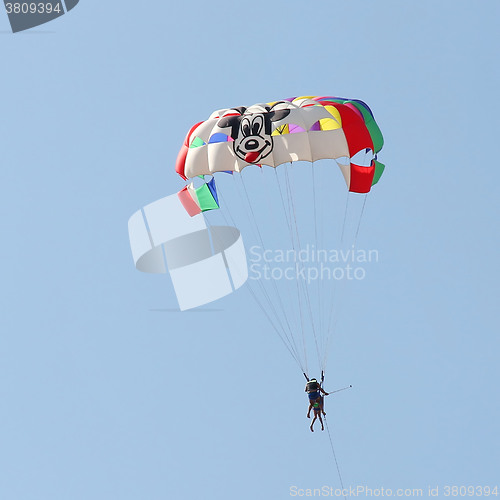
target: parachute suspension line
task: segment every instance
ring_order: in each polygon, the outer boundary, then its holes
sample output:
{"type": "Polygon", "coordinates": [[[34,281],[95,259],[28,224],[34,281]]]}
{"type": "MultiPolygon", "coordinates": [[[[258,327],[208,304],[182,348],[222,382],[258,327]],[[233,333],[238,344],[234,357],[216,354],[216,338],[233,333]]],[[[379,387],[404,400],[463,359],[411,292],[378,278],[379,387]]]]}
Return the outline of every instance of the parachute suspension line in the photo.
{"type": "MultiPolygon", "coordinates": [[[[311,162],[312,186],[313,203],[314,219],[314,226],[315,248],[316,255],[319,255],[318,250],[318,219],[316,202],[317,202],[316,190],[315,181],[315,173],[314,162],[311,162]]],[[[318,315],[318,320],[319,324],[318,327],[318,333],[323,351],[325,346],[325,341],[323,333],[322,309],[321,284],[322,279],[317,279],[317,293],[318,315]]]]}
{"type": "MultiPolygon", "coordinates": [[[[342,491],[344,491],[344,486],[340,469],[335,451],[332,438],[331,435],[326,416],[322,417],[324,418],[328,434],[332,452],[334,459],[339,479],[342,491]]],[[[344,498],[347,500],[347,498],[345,494],[344,493],[344,498]]]]}
{"type": "MultiPolygon", "coordinates": [[[[298,335],[300,331],[299,321],[295,313],[295,309],[293,306],[294,299],[292,290],[287,286],[282,286],[280,292],[284,292],[285,297],[283,297],[286,304],[291,306],[287,309],[291,313],[286,315],[291,324],[291,336],[296,350],[298,353],[298,349],[296,341],[296,335],[298,335]]],[[[267,176],[265,175],[264,168],[260,168],[261,176],[263,185],[262,190],[267,190],[267,195],[262,197],[266,200],[268,209],[267,214],[273,218],[274,227],[278,228],[284,226],[282,218],[280,217],[275,208],[271,206],[270,200],[276,198],[276,193],[273,192],[272,183],[268,182],[267,176]]],[[[285,213],[285,223],[288,227],[289,223],[285,213]]],[[[275,167],[269,167],[272,168],[275,170],[275,167]]]]}
{"type": "Polygon", "coordinates": [[[368,195],[368,193],[367,192],[364,196],[364,198],[362,208],[357,227],[354,239],[353,246],[353,252],[356,246],[358,234],[360,229],[361,221],[363,216],[366,203],[368,195]]]}
{"type": "MultiPolygon", "coordinates": [[[[311,323],[311,327],[313,332],[317,354],[318,364],[321,362],[321,358],[319,349],[318,342],[312,310],[308,287],[304,281],[303,284],[303,288],[305,296],[311,323]]],[[[287,170],[285,170],[285,177],[287,182],[289,197],[291,204],[293,212],[293,219],[295,226],[295,231],[297,236],[297,240],[299,248],[299,256],[301,251],[301,244],[298,229],[297,218],[295,209],[295,205],[293,200],[291,183],[288,174],[287,170]]],[[[299,263],[301,259],[297,259],[299,263]]],[[[301,267],[304,269],[304,266],[301,267]]]]}
{"type": "MultiPolygon", "coordinates": [[[[325,255],[323,262],[328,263],[327,250],[328,246],[325,236],[325,232],[326,222],[323,215],[327,213],[331,215],[324,205],[325,199],[320,193],[319,197],[317,186],[321,187],[321,176],[317,176],[321,173],[321,165],[319,169],[313,161],[311,164],[314,204],[315,222],[316,255],[318,258],[319,268],[318,273],[319,273],[317,290],[318,296],[317,300],[319,329],[320,349],[324,358],[324,353],[326,346],[326,334],[325,319],[326,304],[328,304],[328,296],[327,291],[328,279],[323,279],[322,272],[322,259],[321,255],[325,255]],[[318,177],[320,181],[318,185],[318,177]]],[[[320,368],[323,368],[320,362],[320,368]]]]}
{"type": "MultiPolygon", "coordinates": [[[[267,302],[269,308],[273,313],[277,322],[280,326],[284,337],[288,343],[289,351],[294,351],[294,357],[297,361],[300,359],[291,327],[279,293],[274,280],[271,280],[272,286],[277,300],[272,300],[269,294],[270,290],[260,280],[256,280],[262,294],[267,302]],[[279,314],[275,306],[275,301],[281,310],[281,314],[279,314]]],[[[241,196],[236,181],[236,176],[234,176],[237,191],[238,191],[240,199],[246,198],[246,209],[249,220],[253,223],[253,228],[254,233],[260,242],[264,251],[266,250],[261,233],[258,226],[256,217],[250,202],[250,199],[242,176],[239,175],[245,196],[241,196]]],[[[301,367],[302,363],[299,362],[301,367]]]]}
{"type": "MultiPolygon", "coordinates": [[[[335,333],[339,319],[339,305],[340,301],[345,299],[345,296],[347,292],[347,285],[344,283],[343,285],[344,291],[338,299],[333,302],[332,307],[329,324],[328,339],[328,345],[330,344],[331,340],[335,333]]],[[[351,246],[351,253],[353,260],[356,248],[357,240],[366,203],[367,198],[367,194],[364,194],[363,202],[360,214],[359,215],[356,227],[356,231],[354,236],[353,243],[351,246]]],[[[328,352],[328,346],[325,352],[325,367],[327,362],[328,352]]],[[[346,217],[347,213],[348,202],[346,204],[346,217]]],[[[345,281],[345,279],[341,281],[345,281]]],[[[344,227],[343,230],[344,233],[344,227]]]]}
{"type": "MultiPolygon", "coordinates": [[[[325,346],[323,352],[323,357],[321,367],[324,371],[326,368],[332,336],[334,336],[339,314],[339,308],[337,303],[340,284],[339,285],[335,279],[333,281],[331,299],[331,304],[325,335],[325,346]],[[333,322],[334,326],[332,329],[332,323],[333,322]]],[[[349,208],[350,194],[348,190],[344,210],[344,214],[338,250],[342,250],[347,220],[347,216],[349,208]]]]}
{"type": "Polygon", "coordinates": [[[258,299],[254,291],[249,287],[250,292],[253,298],[260,308],[283,343],[297,364],[300,370],[304,371],[304,367],[300,361],[294,349],[290,345],[287,337],[286,341],[285,339],[278,329],[274,324],[271,318],[267,312],[264,307],[258,299]]]}
{"type": "MultiPolygon", "coordinates": [[[[301,370],[304,371],[304,368],[297,354],[297,350],[290,346],[290,343],[285,340],[286,336],[286,332],[280,333],[279,329],[273,320],[253,289],[249,281],[247,279],[247,286],[249,290],[252,297],[258,306],[262,311],[273,328],[301,370]]],[[[229,223],[226,216],[225,211],[221,211],[223,218],[229,226],[229,223]]],[[[219,191],[219,196],[223,202],[225,206],[228,206],[224,200],[222,195],[219,191]]],[[[208,223],[209,227],[213,227],[207,217],[205,217],[206,222],[208,223]]],[[[233,226],[237,226],[233,218],[229,212],[232,222],[233,226]]],[[[282,325],[278,321],[279,326],[283,329],[282,325]]],[[[211,234],[214,234],[213,230],[211,234]]]]}
{"type": "MultiPolygon", "coordinates": [[[[310,318],[312,330],[313,332],[315,343],[318,360],[318,364],[320,362],[320,358],[318,342],[317,338],[316,331],[310,298],[309,289],[305,282],[302,283],[310,318]]],[[[290,179],[288,175],[287,178],[289,190],[291,203],[293,211],[293,218],[295,225],[295,230],[297,235],[297,239],[299,248],[299,256],[302,249],[301,244],[299,233],[294,201],[293,200],[292,191],[293,187],[292,187],[290,179]]],[[[301,267],[304,269],[304,266],[301,267]]]]}
{"type": "MultiPolygon", "coordinates": [[[[280,194],[280,197],[282,204],[283,209],[289,230],[290,238],[295,257],[297,254],[294,235],[292,227],[291,219],[291,215],[290,200],[288,195],[287,198],[287,207],[285,204],[282,187],[280,181],[278,174],[275,168],[275,175],[280,194]]],[[[304,318],[303,319],[302,303],[300,295],[300,291],[298,279],[294,281],[296,281],[297,298],[301,329],[302,338],[304,353],[304,359],[306,368],[306,372],[308,372],[307,365],[307,353],[305,341],[304,318]]]]}
{"type": "MultiPolygon", "coordinates": [[[[256,280],[262,294],[267,301],[268,306],[273,312],[275,316],[276,320],[280,325],[283,331],[284,335],[288,338],[288,336],[286,332],[284,323],[275,307],[274,302],[269,295],[269,291],[260,280],[256,280]]],[[[245,188],[246,199],[248,207],[244,204],[248,220],[253,224],[250,224],[255,237],[257,237],[261,243],[262,247],[265,248],[256,220],[253,210],[249,201],[248,195],[245,188]]],[[[235,187],[238,193],[238,198],[243,199],[236,181],[236,177],[232,176],[235,182],[235,187]]],[[[286,323],[286,314],[282,311],[286,323]]],[[[243,187],[245,187],[243,183],[243,187]]]]}
{"type": "Polygon", "coordinates": [[[278,328],[274,324],[271,318],[262,304],[258,299],[254,291],[249,286],[249,290],[253,298],[262,311],[281,340],[297,364],[300,370],[304,371],[304,368],[294,349],[290,344],[289,340],[281,334],[278,328]]]}
{"type": "MultiPolygon", "coordinates": [[[[275,310],[273,311],[276,318],[275,319],[283,332],[281,333],[273,320],[253,289],[251,285],[250,281],[247,280],[247,286],[249,290],[252,297],[259,307],[264,313],[271,325],[278,335],[298,365],[302,368],[302,365],[297,355],[297,350],[290,347],[285,340],[284,337],[288,339],[285,331],[283,327],[275,310]]],[[[233,226],[237,226],[231,214],[231,211],[227,211],[231,219],[233,226]]],[[[228,206],[221,192],[218,193],[225,206],[228,206]]],[[[229,225],[224,209],[221,213],[225,221],[229,225]]],[[[267,292],[265,289],[262,289],[262,295],[266,296],[267,292]]],[[[261,282],[257,281],[257,283],[263,287],[261,282]]],[[[210,226],[210,224],[207,218],[206,219],[210,226]]]]}
{"type": "MultiPolygon", "coordinates": [[[[267,250],[266,246],[263,241],[262,235],[259,229],[255,215],[252,206],[250,202],[250,198],[244,182],[243,176],[241,175],[241,181],[245,194],[246,200],[248,204],[256,230],[257,230],[258,236],[263,249],[265,251],[267,250]]],[[[288,315],[287,315],[280,295],[275,281],[274,279],[270,279],[271,283],[273,287],[276,297],[290,334],[293,338],[293,333],[292,329],[288,320],[288,315]]]]}
{"type": "Polygon", "coordinates": [[[341,234],[340,242],[340,246],[342,246],[343,241],[345,232],[346,222],[349,204],[349,191],[347,194],[346,200],[346,204],[344,212],[344,216],[341,234]]]}
{"type": "MultiPolygon", "coordinates": [[[[326,246],[324,244],[324,236],[323,232],[324,228],[323,224],[322,215],[325,207],[319,207],[324,209],[318,210],[317,205],[321,198],[318,199],[316,185],[316,172],[315,163],[311,161],[312,184],[312,188],[314,215],[314,231],[316,255],[319,257],[322,251],[326,250],[326,246]]],[[[325,301],[325,286],[323,278],[318,276],[317,286],[318,328],[318,334],[320,342],[320,352],[323,353],[322,358],[324,358],[324,354],[326,347],[326,333],[324,313],[325,301]]],[[[324,369],[322,359],[319,363],[323,375],[324,369]]]]}
{"type": "MultiPolygon", "coordinates": [[[[300,253],[300,244],[296,222],[294,227],[293,222],[294,217],[293,210],[293,194],[290,187],[287,168],[284,169],[285,183],[289,214],[291,233],[293,249],[294,249],[295,265],[296,271],[298,270],[299,266],[297,262],[297,246],[300,253]]],[[[302,329],[302,338],[304,354],[305,359],[307,359],[307,352],[304,317],[303,304],[302,295],[301,297],[302,288],[300,285],[300,281],[297,276],[296,283],[297,293],[302,329]]]]}

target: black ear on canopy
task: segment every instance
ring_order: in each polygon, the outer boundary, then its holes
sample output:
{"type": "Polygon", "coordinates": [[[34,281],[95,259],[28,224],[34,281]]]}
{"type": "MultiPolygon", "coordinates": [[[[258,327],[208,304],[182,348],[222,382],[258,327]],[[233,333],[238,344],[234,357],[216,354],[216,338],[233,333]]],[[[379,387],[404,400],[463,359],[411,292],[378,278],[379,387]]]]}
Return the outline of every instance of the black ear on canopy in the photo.
{"type": "Polygon", "coordinates": [[[289,109],[284,109],[282,110],[272,111],[269,113],[271,122],[273,122],[278,121],[283,119],[289,115],[290,111],[289,109]]]}
{"type": "Polygon", "coordinates": [[[290,111],[289,109],[282,109],[284,110],[271,111],[265,114],[266,120],[265,118],[266,128],[266,134],[270,135],[271,133],[271,122],[279,121],[285,118],[285,117],[289,115],[290,111]]]}
{"type": "Polygon", "coordinates": [[[231,133],[230,135],[234,141],[238,137],[238,133],[242,116],[241,114],[237,116],[229,116],[221,118],[216,125],[221,128],[231,127],[231,133]]]}

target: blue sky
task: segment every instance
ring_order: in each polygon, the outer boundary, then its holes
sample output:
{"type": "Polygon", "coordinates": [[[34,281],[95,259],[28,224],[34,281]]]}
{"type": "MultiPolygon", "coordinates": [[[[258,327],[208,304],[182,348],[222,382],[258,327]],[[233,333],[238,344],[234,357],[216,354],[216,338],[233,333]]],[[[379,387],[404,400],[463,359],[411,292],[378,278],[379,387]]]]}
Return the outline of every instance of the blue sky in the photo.
{"type": "Polygon", "coordinates": [[[377,248],[380,258],[347,296],[330,356],[328,389],[355,386],[327,400],[329,423],[345,485],[392,488],[423,488],[450,485],[494,486],[499,483],[498,252],[498,170],[494,164],[498,129],[498,2],[319,1],[309,6],[302,2],[202,3],[80,2],[74,10],[49,24],[13,36],[6,15],[0,16],[2,76],[1,167],[2,283],[0,309],[0,497],[8,500],[125,499],[286,499],[293,484],[301,488],[339,487],[327,435],[309,432],[302,375],[244,289],[198,311],[175,313],[176,301],[169,277],[136,272],[128,246],[127,219],[139,208],[184,186],[174,170],[175,157],[189,127],[217,109],[304,94],[345,96],[365,100],[373,110],[387,142],[379,157],[388,168],[367,202],[358,241],[362,248],[377,248]]]}

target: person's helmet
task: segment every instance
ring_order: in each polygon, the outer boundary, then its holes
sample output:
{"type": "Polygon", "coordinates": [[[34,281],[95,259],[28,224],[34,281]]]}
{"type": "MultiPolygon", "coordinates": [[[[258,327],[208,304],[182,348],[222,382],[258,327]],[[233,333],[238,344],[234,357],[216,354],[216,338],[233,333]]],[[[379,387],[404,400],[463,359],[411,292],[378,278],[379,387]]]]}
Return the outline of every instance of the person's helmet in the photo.
{"type": "Polygon", "coordinates": [[[313,378],[308,381],[310,382],[316,382],[318,381],[314,378],[313,378]]]}

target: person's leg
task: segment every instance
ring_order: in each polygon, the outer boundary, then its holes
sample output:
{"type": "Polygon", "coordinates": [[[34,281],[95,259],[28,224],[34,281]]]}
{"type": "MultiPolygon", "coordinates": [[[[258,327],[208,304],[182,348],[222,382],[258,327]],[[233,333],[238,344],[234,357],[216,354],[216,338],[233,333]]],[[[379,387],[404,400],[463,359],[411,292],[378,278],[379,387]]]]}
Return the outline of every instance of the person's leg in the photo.
{"type": "Polygon", "coordinates": [[[313,407],[313,403],[311,400],[308,408],[307,417],[308,418],[310,418],[310,414],[311,410],[313,407]]]}
{"type": "Polygon", "coordinates": [[[324,414],[322,415],[326,415],[325,411],[324,410],[324,397],[320,397],[320,404],[321,412],[324,414]]]}
{"type": "Polygon", "coordinates": [[[316,412],[314,412],[314,417],[311,423],[310,428],[311,431],[314,432],[313,427],[315,420],[316,422],[317,416],[316,412]]]}
{"type": "Polygon", "coordinates": [[[318,412],[319,422],[320,420],[321,426],[321,430],[324,431],[324,426],[322,417],[320,412],[318,412]]]}

